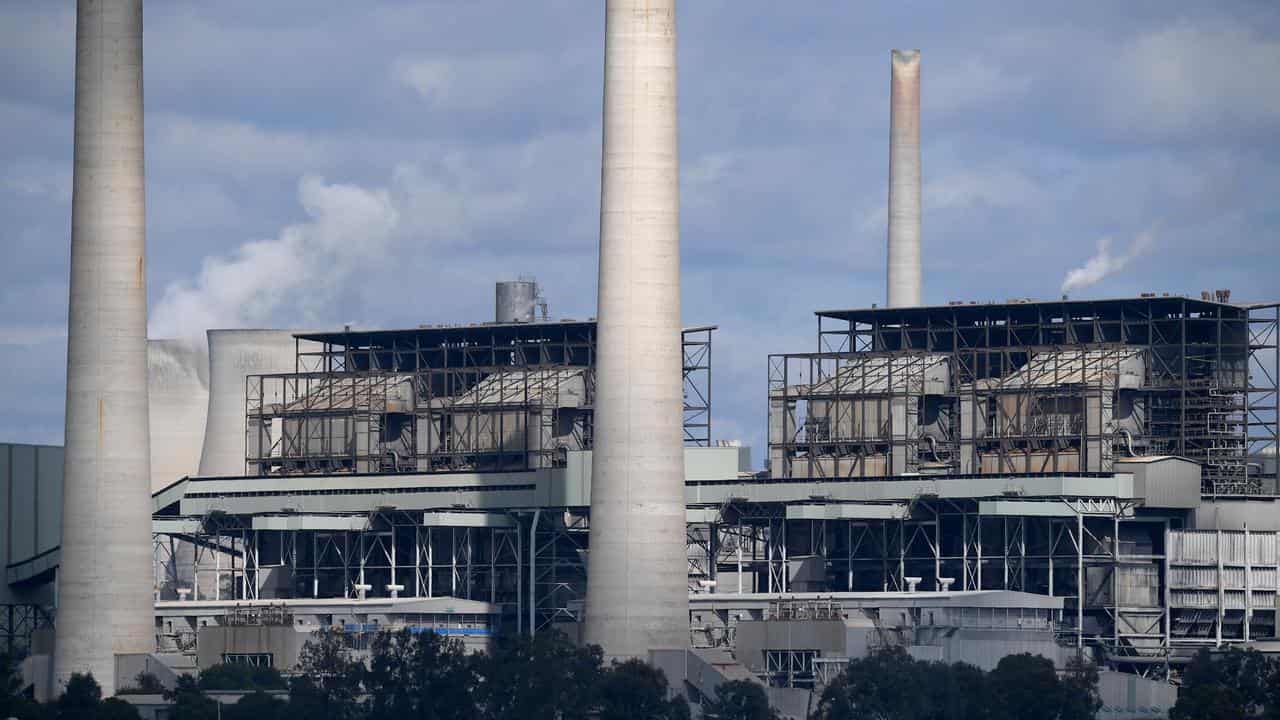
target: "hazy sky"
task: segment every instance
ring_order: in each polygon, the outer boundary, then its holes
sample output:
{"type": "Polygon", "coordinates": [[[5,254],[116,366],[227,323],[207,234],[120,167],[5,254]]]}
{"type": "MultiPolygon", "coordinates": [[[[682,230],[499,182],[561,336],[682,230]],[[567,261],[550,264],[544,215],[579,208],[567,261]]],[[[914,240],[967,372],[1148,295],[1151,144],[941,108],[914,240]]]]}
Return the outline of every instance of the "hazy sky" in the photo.
{"type": "MultiPolygon", "coordinates": [[[[1280,298],[1280,7],[1273,2],[886,3],[682,0],[679,21],[684,317],[687,324],[718,323],[714,355],[715,435],[750,442],[763,455],[767,354],[814,349],[815,309],[866,306],[883,300],[890,48],[922,49],[925,302],[1059,296],[1072,269],[1117,269],[1075,298],[1232,288],[1234,299],[1280,298]]],[[[491,319],[494,281],[532,273],[544,285],[554,316],[583,318],[594,314],[598,222],[603,3],[595,0],[341,2],[262,0],[202,2],[149,2],[145,34],[149,284],[152,336],[198,333],[208,326],[401,326],[491,319]]],[[[0,441],[62,442],[72,143],[74,3],[69,0],[4,0],[0,10],[0,441]]]]}

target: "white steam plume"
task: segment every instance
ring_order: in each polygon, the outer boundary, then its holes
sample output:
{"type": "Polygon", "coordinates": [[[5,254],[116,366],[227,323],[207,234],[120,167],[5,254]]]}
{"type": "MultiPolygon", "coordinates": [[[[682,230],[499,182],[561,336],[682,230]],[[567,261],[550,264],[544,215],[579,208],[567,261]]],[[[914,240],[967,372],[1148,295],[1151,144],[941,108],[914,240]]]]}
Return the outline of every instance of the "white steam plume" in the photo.
{"type": "Polygon", "coordinates": [[[299,182],[298,199],[308,217],[307,221],[285,227],[276,238],[246,242],[226,257],[206,257],[195,280],[170,284],[151,314],[150,333],[153,337],[202,338],[206,329],[274,325],[275,312],[287,303],[305,314],[326,296],[326,289],[336,287],[365,257],[381,255],[400,223],[400,215],[388,190],[327,183],[321,178],[308,175],[299,182]]]}
{"type": "Polygon", "coordinates": [[[1120,272],[1135,259],[1149,251],[1154,241],[1154,231],[1149,229],[1140,233],[1124,252],[1117,253],[1113,252],[1114,240],[1110,237],[1104,237],[1097,241],[1097,253],[1083,265],[1068,271],[1060,289],[1065,293],[1090,287],[1110,275],[1120,272]]]}

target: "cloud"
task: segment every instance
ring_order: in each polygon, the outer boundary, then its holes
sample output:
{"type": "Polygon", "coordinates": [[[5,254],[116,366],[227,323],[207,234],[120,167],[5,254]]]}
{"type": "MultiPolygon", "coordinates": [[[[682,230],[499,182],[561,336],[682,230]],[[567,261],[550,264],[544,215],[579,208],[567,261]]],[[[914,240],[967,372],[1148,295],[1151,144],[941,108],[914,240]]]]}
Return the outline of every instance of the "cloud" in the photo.
{"type": "Polygon", "coordinates": [[[1280,66],[1280,41],[1262,36],[1250,28],[1221,22],[1205,26],[1181,22],[1136,36],[1123,47],[1103,78],[1107,89],[1102,107],[1112,123],[1122,128],[1163,135],[1174,135],[1205,130],[1223,131],[1227,128],[1274,127],[1280,120],[1280,76],[1274,70],[1280,66]]]}
{"type": "Polygon", "coordinates": [[[1083,265],[1069,271],[1063,281],[1061,289],[1064,293],[1087,288],[1097,283],[1106,277],[1122,271],[1133,260],[1149,251],[1154,243],[1153,231],[1149,229],[1140,233],[1123,253],[1115,254],[1112,250],[1114,240],[1110,237],[1104,237],[1097,241],[1097,253],[1083,265]]]}
{"type": "Polygon", "coordinates": [[[169,284],[151,318],[150,335],[157,337],[201,338],[206,329],[275,323],[280,307],[292,303],[304,313],[327,301],[352,273],[372,259],[384,258],[388,243],[400,222],[400,214],[389,190],[328,183],[316,176],[306,176],[299,182],[298,199],[308,217],[307,221],[285,227],[276,238],[246,242],[227,257],[206,257],[195,280],[169,284]]]}

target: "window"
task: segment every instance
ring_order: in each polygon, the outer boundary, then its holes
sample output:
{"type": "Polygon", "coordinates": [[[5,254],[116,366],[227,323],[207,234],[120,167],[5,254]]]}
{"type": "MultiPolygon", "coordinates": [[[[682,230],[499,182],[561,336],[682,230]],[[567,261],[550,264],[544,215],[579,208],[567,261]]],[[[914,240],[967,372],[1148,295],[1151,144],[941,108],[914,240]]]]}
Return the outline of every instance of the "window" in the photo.
{"type": "Polygon", "coordinates": [[[273,653],[224,653],[222,656],[222,662],[229,664],[240,664],[258,667],[269,667],[273,666],[273,653]]]}

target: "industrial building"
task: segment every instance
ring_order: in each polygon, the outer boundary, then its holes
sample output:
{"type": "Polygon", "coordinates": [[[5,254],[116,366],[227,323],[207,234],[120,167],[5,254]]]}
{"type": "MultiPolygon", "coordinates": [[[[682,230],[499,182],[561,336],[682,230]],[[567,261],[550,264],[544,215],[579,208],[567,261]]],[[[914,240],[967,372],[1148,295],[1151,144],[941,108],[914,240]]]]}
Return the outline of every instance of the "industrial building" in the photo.
{"type": "Polygon", "coordinates": [[[817,311],[814,353],[768,347],[767,440],[758,469],[745,449],[712,433],[713,324],[681,328],[674,2],[607,2],[598,319],[554,320],[532,278],[497,284],[493,322],[377,330],[209,329],[206,347],[145,337],[140,0],[81,3],[78,21],[76,155],[66,448],[0,446],[6,572],[0,641],[29,653],[23,671],[43,696],[70,673],[91,668],[109,694],[144,669],[166,677],[225,661],[292,667],[302,643],[317,627],[340,626],[357,652],[382,628],[427,628],[483,649],[494,633],[561,630],[616,657],[649,657],[696,700],[728,678],[759,679],[789,716],[849,659],[881,645],[902,645],[917,657],[992,666],[1007,653],[1036,652],[1059,662],[1083,652],[1104,665],[1104,693],[1122,718],[1170,704],[1169,678],[1196,648],[1239,644],[1279,651],[1280,521],[1276,468],[1280,303],[1232,303],[1229,294],[921,305],[919,51],[892,53],[888,308],[817,311]],[[76,259],[105,256],[101,269],[76,259]]]}

